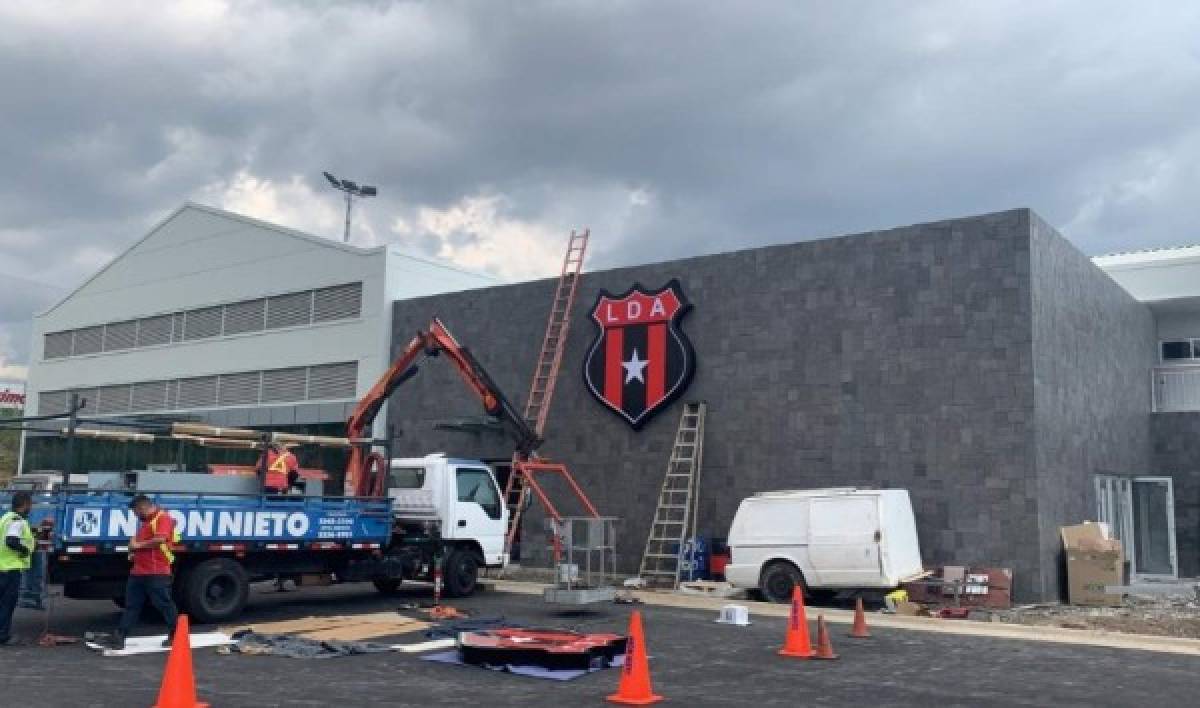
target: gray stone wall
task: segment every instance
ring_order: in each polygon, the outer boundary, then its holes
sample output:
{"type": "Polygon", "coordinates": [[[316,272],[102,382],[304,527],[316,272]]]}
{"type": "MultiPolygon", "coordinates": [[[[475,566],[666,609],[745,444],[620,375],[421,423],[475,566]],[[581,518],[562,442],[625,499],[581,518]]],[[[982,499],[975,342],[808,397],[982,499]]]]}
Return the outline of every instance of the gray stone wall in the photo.
{"type": "Polygon", "coordinates": [[[1035,454],[1038,478],[1039,518],[1038,541],[1042,558],[1040,578],[1035,579],[1034,594],[1051,598],[1059,595],[1060,526],[1096,517],[1094,474],[1147,474],[1153,469],[1150,457],[1150,370],[1155,361],[1155,326],[1152,314],[1035,214],[1031,214],[1031,259],[1035,454]]]}
{"type": "MultiPolygon", "coordinates": [[[[767,489],[851,485],[907,488],[912,492],[925,562],[993,564],[1014,567],[1018,597],[1030,597],[1044,587],[1032,425],[1034,404],[1028,210],[1011,211],[849,236],[586,274],[581,287],[544,453],[569,463],[602,512],[622,517],[621,566],[636,570],[678,419],[679,403],[635,433],[584,390],[580,368],[594,332],[586,312],[600,287],[619,293],[636,281],[653,288],[676,276],[696,308],[682,326],[695,346],[699,366],[686,400],[706,399],[710,407],[698,526],[706,534],[724,536],[740,498],[767,489]]],[[[397,344],[436,313],[469,345],[516,401],[523,402],[547,315],[553,281],[540,281],[395,303],[394,324],[397,344]]],[[[496,436],[435,430],[435,421],[478,415],[478,407],[442,362],[431,362],[393,398],[390,421],[398,432],[397,455],[443,450],[457,454],[504,458],[511,448],[496,436]]]]}
{"type": "Polygon", "coordinates": [[[1200,577],[1200,412],[1183,413],[1156,413],[1151,416],[1151,432],[1154,474],[1172,477],[1175,509],[1176,536],[1179,572],[1182,577],[1200,577]]]}

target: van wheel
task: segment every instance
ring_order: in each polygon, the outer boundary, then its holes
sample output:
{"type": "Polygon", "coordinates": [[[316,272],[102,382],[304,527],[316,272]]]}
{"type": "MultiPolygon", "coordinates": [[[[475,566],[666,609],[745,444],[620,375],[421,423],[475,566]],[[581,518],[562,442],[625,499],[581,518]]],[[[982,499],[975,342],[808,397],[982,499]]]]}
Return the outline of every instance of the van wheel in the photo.
{"type": "Polygon", "coordinates": [[[791,601],[794,588],[799,587],[805,592],[803,577],[800,571],[792,564],[784,561],[777,561],[767,565],[761,575],[759,588],[762,595],[767,601],[777,603],[787,603],[791,601]]]}
{"type": "Polygon", "coordinates": [[[444,567],[444,580],[447,597],[465,597],[473,594],[476,588],[481,564],[477,554],[472,551],[464,549],[459,549],[452,552],[446,560],[444,567]]]}
{"type": "Polygon", "coordinates": [[[200,623],[216,623],[233,619],[241,613],[248,599],[249,587],[247,574],[241,564],[226,558],[217,558],[204,561],[190,571],[185,582],[185,592],[186,604],[193,618],[200,623]]]}

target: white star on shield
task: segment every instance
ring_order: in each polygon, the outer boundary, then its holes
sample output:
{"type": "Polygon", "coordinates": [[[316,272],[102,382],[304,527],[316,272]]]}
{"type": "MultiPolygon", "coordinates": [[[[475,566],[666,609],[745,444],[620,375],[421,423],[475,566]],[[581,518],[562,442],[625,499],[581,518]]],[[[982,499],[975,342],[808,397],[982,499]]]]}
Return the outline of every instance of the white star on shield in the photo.
{"type": "Polygon", "coordinates": [[[647,360],[640,360],[638,352],[634,347],[630,360],[626,361],[621,364],[627,374],[623,383],[627,384],[636,379],[645,385],[644,370],[648,364],[647,360]]]}

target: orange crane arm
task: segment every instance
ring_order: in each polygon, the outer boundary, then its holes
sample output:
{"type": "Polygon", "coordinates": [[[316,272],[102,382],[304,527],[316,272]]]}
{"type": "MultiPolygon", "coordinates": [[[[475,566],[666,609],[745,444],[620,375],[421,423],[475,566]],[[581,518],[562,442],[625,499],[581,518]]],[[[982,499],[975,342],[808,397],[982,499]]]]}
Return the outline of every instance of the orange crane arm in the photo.
{"type": "MultiPolygon", "coordinates": [[[[354,440],[370,437],[369,431],[380,409],[398,387],[417,373],[419,359],[444,354],[455,366],[470,390],[479,398],[486,413],[499,418],[514,440],[518,456],[527,457],[543,442],[540,438],[506,398],[470,351],[458,342],[439,319],[433,318],[427,331],[418,331],[400,355],[357,404],[347,423],[347,437],[354,440]]],[[[382,483],[386,470],[375,470],[374,478],[366,473],[370,467],[381,463],[366,445],[355,445],[352,449],[345,476],[345,493],[354,496],[378,496],[383,494],[382,483]]]]}

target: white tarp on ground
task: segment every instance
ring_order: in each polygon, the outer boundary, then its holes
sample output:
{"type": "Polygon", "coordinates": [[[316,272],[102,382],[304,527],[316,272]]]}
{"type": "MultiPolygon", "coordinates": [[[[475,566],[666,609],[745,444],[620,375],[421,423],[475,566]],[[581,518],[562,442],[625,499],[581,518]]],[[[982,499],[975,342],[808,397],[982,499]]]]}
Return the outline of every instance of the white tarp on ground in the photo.
{"type": "MultiPolygon", "coordinates": [[[[126,656],[155,653],[164,653],[169,651],[169,647],[163,647],[162,642],[166,638],[166,634],[160,635],[140,637],[131,637],[127,639],[125,649],[115,650],[97,642],[86,642],[86,646],[90,649],[101,652],[103,656],[126,656]]],[[[195,649],[225,645],[233,643],[229,635],[222,632],[211,632],[207,633],[192,633],[189,639],[191,648],[195,649]]]]}

